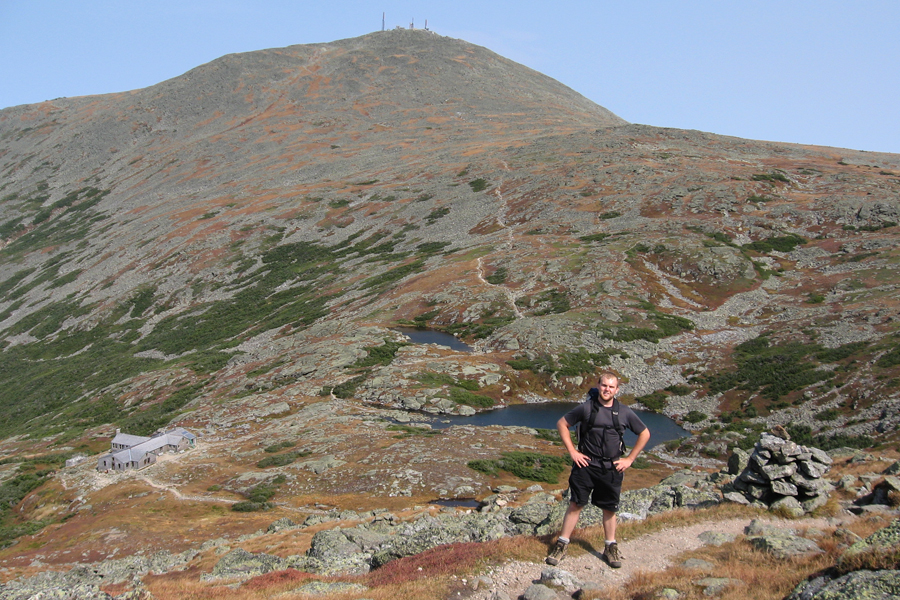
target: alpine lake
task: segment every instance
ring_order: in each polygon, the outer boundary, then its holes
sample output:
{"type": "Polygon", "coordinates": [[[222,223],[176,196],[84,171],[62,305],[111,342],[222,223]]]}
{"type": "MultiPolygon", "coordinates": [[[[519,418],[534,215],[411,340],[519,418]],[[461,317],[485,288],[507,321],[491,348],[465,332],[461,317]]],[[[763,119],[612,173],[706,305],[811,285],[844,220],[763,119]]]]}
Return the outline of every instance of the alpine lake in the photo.
{"type": "MultiPolygon", "coordinates": [[[[559,418],[576,406],[579,402],[557,402],[550,401],[543,403],[516,404],[499,409],[480,412],[471,416],[439,415],[427,415],[435,420],[430,422],[433,429],[442,429],[455,425],[478,426],[520,426],[538,429],[555,429],[559,418]]],[[[651,438],[647,449],[674,439],[689,437],[690,434],[671,419],[658,413],[634,409],[636,413],[651,431],[651,438]]],[[[435,344],[463,352],[471,352],[472,348],[449,334],[433,330],[407,327],[400,327],[393,329],[404,334],[413,344],[435,344]]],[[[637,437],[629,430],[625,430],[625,444],[632,446],[637,437]]]]}

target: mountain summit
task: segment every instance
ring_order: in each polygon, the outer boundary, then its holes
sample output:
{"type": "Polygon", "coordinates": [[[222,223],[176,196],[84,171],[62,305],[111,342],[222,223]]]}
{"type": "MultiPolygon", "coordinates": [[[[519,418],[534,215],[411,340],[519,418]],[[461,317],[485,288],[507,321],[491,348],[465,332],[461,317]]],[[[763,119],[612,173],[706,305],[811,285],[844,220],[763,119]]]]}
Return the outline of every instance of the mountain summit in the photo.
{"type": "MultiPolygon", "coordinates": [[[[477,46],[422,31],[394,30],[341,41],[226,56],[159,85],[126,93],[58,100],[0,110],[0,449],[4,456],[106,451],[116,430],[141,436],[178,426],[197,433],[201,451],[155,469],[204,504],[246,497],[258,482],[293,511],[327,502],[369,509],[419,504],[435,498],[482,496],[503,477],[471,469],[470,461],[494,459],[515,446],[558,456],[560,449],[520,428],[485,431],[464,426],[427,434],[439,415],[461,415],[527,401],[579,399],[602,368],[622,374],[622,401],[666,416],[699,434],[677,448],[683,458],[714,461],[734,445],[752,444],[762,429],[782,424],[802,443],[861,446],[895,442],[900,421],[900,350],[897,345],[900,156],[761,142],[699,132],[629,124],[551,79],[477,46]],[[397,326],[427,327],[462,338],[475,352],[410,343],[397,326]]],[[[136,494],[111,502],[113,479],[96,479],[85,470],[15,513],[39,521],[57,515],[72,557],[92,550],[94,512],[77,510],[76,495],[124,527],[156,511],[136,494]]],[[[169,541],[169,549],[185,544],[185,530],[148,518],[121,546],[123,554],[169,541]]],[[[201,528],[255,531],[260,523],[217,508],[196,521],[201,528]]],[[[67,559],[46,541],[19,545],[35,565],[67,559]]]]}

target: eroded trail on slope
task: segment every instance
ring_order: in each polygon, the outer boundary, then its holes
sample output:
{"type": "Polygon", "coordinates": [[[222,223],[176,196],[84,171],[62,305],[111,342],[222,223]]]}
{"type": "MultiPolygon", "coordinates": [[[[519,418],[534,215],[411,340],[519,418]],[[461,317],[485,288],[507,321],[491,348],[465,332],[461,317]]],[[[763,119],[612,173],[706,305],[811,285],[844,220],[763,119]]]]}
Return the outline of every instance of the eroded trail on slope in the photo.
{"type": "MultiPolygon", "coordinates": [[[[507,226],[505,215],[508,211],[508,206],[502,191],[504,180],[501,178],[500,182],[493,191],[500,203],[496,216],[496,221],[498,225],[504,232],[506,238],[501,247],[504,252],[511,253],[514,246],[514,234],[513,229],[507,226]]],[[[523,318],[524,316],[517,306],[516,301],[521,294],[501,284],[493,284],[486,280],[482,257],[477,258],[477,276],[480,282],[486,286],[498,289],[505,295],[509,306],[517,318],[523,318]]],[[[508,163],[502,161],[504,171],[509,171],[508,163]]]]}

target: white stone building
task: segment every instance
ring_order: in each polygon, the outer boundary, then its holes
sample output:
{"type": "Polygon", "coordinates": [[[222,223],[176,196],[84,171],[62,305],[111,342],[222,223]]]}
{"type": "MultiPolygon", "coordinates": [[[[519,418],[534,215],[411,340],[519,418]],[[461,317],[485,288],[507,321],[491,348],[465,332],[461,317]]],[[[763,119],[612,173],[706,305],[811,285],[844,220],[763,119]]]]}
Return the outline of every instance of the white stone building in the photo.
{"type": "Polygon", "coordinates": [[[159,431],[151,437],[147,437],[124,434],[118,430],[111,443],[111,452],[99,457],[97,469],[101,471],[120,471],[143,468],[155,463],[158,455],[168,452],[177,452],[195,447],[197,437],[183,428],[176,428],[168,431],[159,431]]]}

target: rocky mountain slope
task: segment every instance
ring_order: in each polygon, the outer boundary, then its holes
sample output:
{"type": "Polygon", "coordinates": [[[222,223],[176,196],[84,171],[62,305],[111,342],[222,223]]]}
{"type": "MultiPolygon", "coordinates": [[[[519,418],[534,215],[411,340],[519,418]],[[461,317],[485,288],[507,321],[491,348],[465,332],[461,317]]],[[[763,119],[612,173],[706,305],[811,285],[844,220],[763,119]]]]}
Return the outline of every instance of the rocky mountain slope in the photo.
{"type": "Polygon", "coordinates": [[[669,460],[715,460],[768,425],[789,424],[796,439],[870,446],[896,443],[900,364],[896,332],[900,156],[745,140],[704,133],[629,124],[551,79],[474,45],[422,31],[389,31],[353,39],[227,56],[155,86],[127,93],[58,100],[0,110],[0,448],[4,482],[15,481],[29,463],[41,488],[5,514],[9,525],[55,535],[3,551],[4,569],[71,561],[70,552],[97,558],[165,548],[178,553],[201,539],[250,533],[273,517],[225,510],[261,485],[274,490],[279,511],[307,513],[331,509],[398,510],[439,497],[482,497],[492,485],[521,482],[510,474],[487,475],[466,466],[472,460],[493,460],[511,449],[559,455],[560,449],[528,429],[460,427],[430,431],[435,416],[534,400],[579,398],[600,368],[613,368],[625,378],[623,400],[669,415],[699,433],[689,442],[655,450],[669,460]],[[200,450],[157,465],[145,479],[92,474],[90,461],[61,475],[44,470],[57,456],[105,451],[116,428],[143,435],[170,423],[188,427],[200,435],[200,450]],[[451,332],[476,346],[473,353],[408,344],[395,326],[416,324],[451,332]],[[195,524],[187,533],[172,524],[185,517],[195,524]]]}

